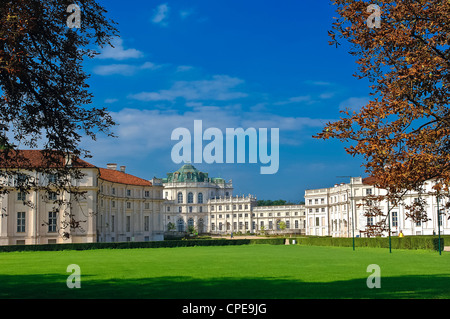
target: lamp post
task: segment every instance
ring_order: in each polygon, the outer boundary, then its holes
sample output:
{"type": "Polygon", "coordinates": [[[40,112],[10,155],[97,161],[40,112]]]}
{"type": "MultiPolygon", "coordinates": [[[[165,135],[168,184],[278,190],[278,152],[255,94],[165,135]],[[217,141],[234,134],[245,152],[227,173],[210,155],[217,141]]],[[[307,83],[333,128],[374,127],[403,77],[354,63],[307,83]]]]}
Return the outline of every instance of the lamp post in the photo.
{"type": "Polygon", "coordinates": [[[441,248],[440,231],[440,218],[439,201],[439,195],[437,195],[437,218],[438,234],[438,245],[439,253],[441,256],[441,248]]]}
{"type": "Polygon", "coordinates": [[[350,201],[352,216],[352,236],[353,250],[355,250],[355,231],[354,218],[353,203],[353,199],[352,182],[352,176],[338,176],[336,177],[342,178],[347,177],[345,178],[350,178],[350,201]]]}
{"type": "Polygon", "coordinates": [[[391,229],[390,212],[390,208],[389,203],[390,205],[389,201],[390,202],[389,198],[387,198],[387,205],[388,211],[387,215],[388,221],[388,228],[389,244],[389,250],[390,254],[392,252],[391,249],[391,229]]]}

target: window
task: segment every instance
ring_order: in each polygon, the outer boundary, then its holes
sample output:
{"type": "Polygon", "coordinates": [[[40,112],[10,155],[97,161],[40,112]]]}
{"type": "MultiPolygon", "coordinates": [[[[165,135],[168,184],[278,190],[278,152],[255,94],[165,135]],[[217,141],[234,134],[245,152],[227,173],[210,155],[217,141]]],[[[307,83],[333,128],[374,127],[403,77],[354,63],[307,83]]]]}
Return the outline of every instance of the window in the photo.
{"type": "Polygon", "coordinates": [[[17,200],[21,201],[25,201],[26,199],[26,193],[24,192],[18,192],[17,195],[17,200]]]}
{"type": "Polygon", "coordinates": [[[203,202],[203,193],[199,193],[198,196],[197,202],[200,204],[204,203],[203,202]]]}
{"type": "Polygon", "coordinates": [[[48,174],[48,182],[51,183],[56,183],[57,181],[57,175],[55,174],[48,174]]]}
{"type": "Polygon", "coordinates": [[[112,206],[114,209],[115,205],[115,201],[112,201],[112,206]]]}
{"type": "Polygon", "coordinates": [[[53,211],[48,213],[48,232],[56,232],[57,218],[57,212],[53,212],[53,211]]]}
{"type": "Polygon", "coordinates": [[[167,206],[167,212],[170,212],[170,206],[167,206]]]}
{"type": "Polygon", "coordinates": [[[131,190],[127,190],[127,196],[131,196],[131,190]]]}
{"type": "Polygon", "coordinates": [[[315,199],[314,202],[314,204],[318,204],[318,199],[315,199]]]}
{"type": "Polygon", "coordinates": [[[113,214],[111,217],[111,232],[114,232],[115,230],[115,217],[113,214]]]}
{"type": "Polygon", "coordinates": [[[49,200],[53,200],[53,201],[57,200],[57,193],[55,192],[48,192],[48,198],[49,200]]]}
{"type": "Polygon", "coordinates": [[[321,198],[321,204],[324,204],[324,198],[321,198]]]}
{"type": "Polygon", "coordinates": [[[285,223],[286,225],[286,229],[290,229],[290,221],[288,220],[287,219],[285,223]]]}
{"type": "Polygon", "coordinates": [[[130,209],[131,207],[131,202],[127,202],[126,205],[127,209],[130,209]]]}
{"type": "Polygon", "coordinates": [[[309,205],[312,205],[312,199],[309,199],[308,202],[309,205]]]}
{"type": "Polygon", "coordinates": [[[130,232],[131,230],[131,216],[126,216],[126,232],[130,232]]]}
{"type": "Polygon", "coordinates": [[[116,191],[114,187],[112,189],[112,194],[115,195],[116,193],[116,191]]]}
{"type": "Polygon", "coordinates": [[[392,212],[392,226],[394,227],[398,227],[398,216],[397,212],[392,212]]]}
{"type": "Polygon", "coordinates": [[[268,229],[270,229],[270,231],[273,227],[273,222],[271,221],[269,221],[269,225],[268,229]]]}
{"type": "Polygon", "coordinates": [[[149,203],[145,203],[144,205],[144,209],[149,209],[149,205],[150,207],[149,203]]]}
{"type": "Polygon", "coordinates": [[[188,193],[187,202],[189,203],[193,203],[193,193],[191,192],[188,193]]]}
{"type": "Polygon", "coordinates": [[[182,207],[180,207],[182,206],[178,207],[178,212],[181,213],[182,213],[182,207]]]}
{"type": "Polygon", "coordinates": [[[367,217],[367,225],[369,226],[373,225],[373,217],[367,217]]]}
{"type": "Polygon", "coordinates": [[[320,221],[319,217],[316,217],[316,222],[315,226],[319,226],[320,222],[320,221]]]}
{"type": "Polygon", "coordinates": [[[366,191],[366,195],[372,195],[372,189],[371,188],[367,188],[366,191]]]}
{"type": "Polygon", "coordinates": [[[144,231],[149,231],[149,216],[144,216],[144,231]]]}
{"type": "Polygon", "coordinates": [[[192,213],[192,206],[189,206],[189,213],[192,213]]]}
{"type": "Polygon", "coordinates": [[[243,226],[243,223],[241,222],[239,222],[239,230],[242,230],[243,226]]]}
{"type": "Polygon", "coordinates": [[[21,233],[24,232],[25,232],[25,212],[18,212],[17,215],[17,232],[21,233]]]}
{"type": "Polygon", "coordinates": [[[180,191],[177,196],[178,203],[183,203],[183,195],[180,191]]]}
{"type": "MultiPolygon", "coordinates": [[[[144,191],[144,195],[145,197],[149,197],[150,196],[150,192],[148,191],[144,191]]],[[[166,196],[167,198],[167,194],[166,192],[166,196]]]]}
{"type": "Polygon", "coordinates": [[[199,207],[199,212],[202,213],[202,206],[199,207]]]}
{"type": "Polygon", "coordinates": [[[295,220],[294,225],[295,229],[298,229],[299,227],[299,225],[298,220],[295,220]]]}

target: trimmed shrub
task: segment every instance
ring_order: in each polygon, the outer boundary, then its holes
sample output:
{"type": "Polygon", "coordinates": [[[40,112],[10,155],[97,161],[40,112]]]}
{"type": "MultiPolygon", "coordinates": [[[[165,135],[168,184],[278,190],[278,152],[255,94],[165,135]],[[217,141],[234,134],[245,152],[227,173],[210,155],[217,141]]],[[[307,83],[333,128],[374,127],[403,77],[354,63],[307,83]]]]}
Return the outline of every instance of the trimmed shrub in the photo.
{"type": "Polygon", "coordinates": [[[52,244],[30,245],[16,245],[0,246],[0,252],[25,251],[50,251],[73,250],[109,249],[126,249],[143,248],[182,247],[205,246],[216,246],[237,245],[260,244],[280,245],[284,244],[284,238],[256,239],[238,239],[234,240],[218,239],[200,239],[178,240],[157,241],[143,242],[128,242],[98,243],[84,243],[52,244]]]}
{"type": "MultiPolygon", "coordinates": [[[[391,249],[415,249],[438,250],[439,244],[438,236],[406,236],[402,238],[396,237],[391,237],[391,249]]],[[[295,239],[297,244],[304,245],[327,246],[353,247],[353,238],[327,237],[297,237],[295,238],[290,238],[290,242],[295,239]]],[[[389,238],[387,237],[364,238],[358,237],[355,240],[355,247],[389,248],[389,238]]],[[[441,236],[441,251],[444,247],[444,237],[441,236]]]]}

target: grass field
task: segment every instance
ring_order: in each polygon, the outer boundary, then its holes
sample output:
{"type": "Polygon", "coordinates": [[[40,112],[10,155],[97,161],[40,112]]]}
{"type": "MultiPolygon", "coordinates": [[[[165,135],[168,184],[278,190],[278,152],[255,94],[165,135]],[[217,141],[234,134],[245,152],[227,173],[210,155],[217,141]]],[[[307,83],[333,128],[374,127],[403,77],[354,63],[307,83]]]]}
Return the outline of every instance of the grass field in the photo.
{"type": "Polygon", "coordinates": [[[23,252],[0,253],[0,298],[135,298],[242,299],[281,298],[285,299],[308,298],[450,298],[450,253],[445,252],[440,255],[435,251],[394,250],[390,254],[387,249],[361,248],[323,247],[292,245],[245,245],[239,246],[164,248],[110,250],[106,249],[81,251],[23,252]],[[78,264],[81,270],[81,289],[69,289],[65,283],[70,273],[66,272],[68,264],[78,264]],[[381,272],[381,288],[369,289],[365,283],[369,275],[366,267],[371,264],[379,264],[381,272]]]}

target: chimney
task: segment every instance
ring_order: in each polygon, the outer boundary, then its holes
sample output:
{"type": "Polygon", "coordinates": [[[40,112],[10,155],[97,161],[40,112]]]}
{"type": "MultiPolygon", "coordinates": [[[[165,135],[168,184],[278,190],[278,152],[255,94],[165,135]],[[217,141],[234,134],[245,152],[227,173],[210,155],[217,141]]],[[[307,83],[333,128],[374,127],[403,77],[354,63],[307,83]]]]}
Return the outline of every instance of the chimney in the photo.
{"type": "Polygon", "coordinates": [[[115,163],[110,163],[108,164],[107,165],[107,169],[116,170],[117,170],[117,164],[115,163]]]}
{"type": "Polygon", "coordinates": [[[120,171],[124,173],[125,173],[126,167],[127,166],[120,166],[120,171]]]}

